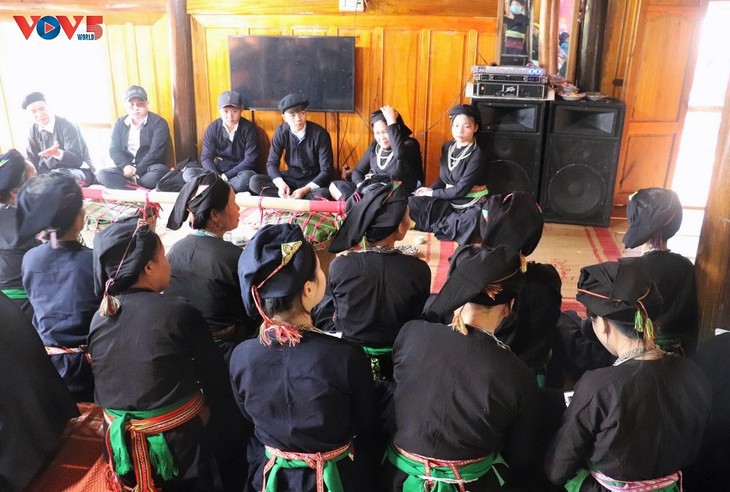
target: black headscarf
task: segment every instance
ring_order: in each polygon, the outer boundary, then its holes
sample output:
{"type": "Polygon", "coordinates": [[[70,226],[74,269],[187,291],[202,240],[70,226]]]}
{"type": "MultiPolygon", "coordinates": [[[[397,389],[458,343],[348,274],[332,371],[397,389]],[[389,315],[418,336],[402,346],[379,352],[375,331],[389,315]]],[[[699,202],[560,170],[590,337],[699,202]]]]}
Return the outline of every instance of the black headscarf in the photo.
{"type": "Polygon", "coordinates": [[[481,115],[477,108],[471,105],[461,104],[454,107],[450,109],[448,115],[452,121],[456,116],[463,114],[473,118],[477,125],[481,126],[481,115]]]}
{"type": "Polygon", "coordinates": [[[111,280],[108,290],[109,294],[116,294],[125,290],[135,283],[149,261],[154,257],[159,245],[159,238],[145,222],[136,217],[129,217],[117,221],[95,235],[93,248],[95,289],[97,295],[104,293],[107,281],[111,280]]]}
{"type": "Polygon", "coordinates": [[[515,192],[503,195],[491,195],[482,207],[481,235],[484,247],[494,247],[501,244],[508,245],[527,257],[535,250],[542,236],[544,221],[541,210],[530,194],[525,192],[515,192]]]}
{"type": "Polygon", "coordinates": [[[638,258],[628,258],[613,262],[607,262],[581,268],[576,299],[584,305],[591,314],[624,323],[634,323],[637,332],[645,331],[649,338],[654,339],[653,326],[650,320],[661,313],[662,305],[662,298],[655,286],[651,281],[638,258]]]}
{"type": "Polygon", "coordinates": [[[677,194],[672,190],[660,188],[646,188],[638,191],[630,197],[627,207],[627,216],[629,227],[624,237],[623,241],[626,248],[635,248],[652,239],[657,233],[661,233],[662,240],[667,240],[676,234],[682,224],[682,207],[677,194]]]}
{"type": "MultiPolygon", "coordinates": [[[[374,111],[370,114],[370,125],[373,126],[376,122],[381,121],[385,122],[387,126],[387,121],[384,115],[381,109],[374,111]]],[[[399,114],[396,120],[396,124],[400,127],[402,132],[403,132],[404,136],[408,136],[412,134],[412,132],[409,127],[406,126],[403,119],[401,115],[399,114]]]]}
{"type": "Polygon", "coordinates": [[[427,308],[424,314],[427,319],[438,321],[450,316],[456,309],[470,302],[486,306],[506,304],[517,296],[524,283],[524,275],[521,270],[520,255],[510,247],[502,245],[489,249],[469,245],[459,248],[452,259],[452,269],[446,282],[434,300],[427,308]]]}
{"type": "Polygon", "coordinates": [[[407,196],[398,182],[391,182],[387,183],[374,183],[368,186],[361,187],[362,196],[358,191],[347,200],[346,209],[346,218],[333,239],[328,249],[329,252],[338,253],[354,246],[365,236],[368,241],[372,243],[380,241],[396,231],[406,213],[408,203],[407,196]]]}
{"type": "Polygon", "coordinates": [[[179,193],[167,223],[169,229],[178,230],[185,222],[190,212],[196,215],[215,209],[224,208],[229,199],[231,186],[213,171],[206,171],[185,184],[179,193]]]}
{"type": "Polygon", "coordinates": [[[255,287],[260,299],[285,297],[301,291],[305,283],[310,277],[316,261],[314,250],[306,240],[300,227],[292,224],[277,224],[275,225],[266,225],[257,232],[245,247],[239,259],[238,268],[242,299],[247,312],[253,319],[265,315],[257,308],[252,287],[255,287]]]}
{"type": "Polygon", "coordinates": [[[82,207],[83,198],[81,189],[73,178],[67,175],[59,173],[51,173],[34,177],[23,184],[18,192],[16,213],[18,232],[17,244],[23,244],[41,231],[53,229],[62,235],[69,230],[74,223],[82,207]]]}
{"type": "Polygon", "coordinates": [[[26,167],[24,157],[16,149],[12,149],[4,154],[0,154],[0,191],[7,191],[12,190],[20,186],[26,167]]]}

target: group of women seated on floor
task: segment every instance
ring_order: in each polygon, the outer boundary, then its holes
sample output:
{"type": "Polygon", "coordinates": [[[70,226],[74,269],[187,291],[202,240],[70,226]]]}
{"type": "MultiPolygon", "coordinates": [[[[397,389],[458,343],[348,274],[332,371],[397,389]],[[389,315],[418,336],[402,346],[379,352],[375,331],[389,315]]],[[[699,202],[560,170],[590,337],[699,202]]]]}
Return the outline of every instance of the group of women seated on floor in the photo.
{"type": "MultiPolygon", "coordinates": [[[[722,335],[697,351],[697,312],[692,263],[666,248],[681,223],[681,207],[673,191],[642,189],[629,201],[626,247],[646,247],[643,256],[583,267],[577,287],[587,318],[560,312],[560,277],[553,266],[525,260],[541,239],[544,219],[529,194],[486,195],[469,164],[479,149],[466,136],[474,130],[476,117],[467,106],[452,110],[455,140],[446,149],[439,186],[409,190],[402,182],[375,175],[364,180],[348,197],[346,218],[328,247],[338,255],[325,275],[318,255],[297,224],[266,225],[254,235],[243,250],[223,240],[223,234],[237,226],[239,211],[231,184],[214,173],[202,173],[187,183],[179,194],[166,226],[175,230],[188,221],[194,231],[166,252],[154,228],[157,211],[150,207],[97,233],[92,250],[76,241],[85,219],[80,189],[72,177],[55,172],[25,180],[26,164],[16,151],[0,156],[2,268],[3,310],[25,309],[58,376],[37,359],[43,350],[37,342],[24,342],[29,357],[13,352],[20,342],[0,345],[1,359],[17,364],[2,389],[7,398],[22,394],[23,406],[0,405],[0,487],[19,491],[52,454],[60,423],[75,415],[69,394],[78,401],[93,401],[105,409],[106,456],[116,490],[411,491],[560,490],[722,490],[728,479],[727,365],[728,335],[722,335]],[[441,291],[430,296],[430,270],[424,261],[394,248],[410,228],[409,211],[440,230],[464,239],[450,260],[449,276],[441,291]],[[463,192],[459,209],[449,198],[455,188],[463,192]],[[26,434],[45,446],[22,445],[26,434]],[[575,390],[566,409],[564,389],[575,390]],[[24,454],[22,464],[4,457],[24,454]]],[[[3,318],[27,334],[28,320],[16,312],[3,318]]]]}

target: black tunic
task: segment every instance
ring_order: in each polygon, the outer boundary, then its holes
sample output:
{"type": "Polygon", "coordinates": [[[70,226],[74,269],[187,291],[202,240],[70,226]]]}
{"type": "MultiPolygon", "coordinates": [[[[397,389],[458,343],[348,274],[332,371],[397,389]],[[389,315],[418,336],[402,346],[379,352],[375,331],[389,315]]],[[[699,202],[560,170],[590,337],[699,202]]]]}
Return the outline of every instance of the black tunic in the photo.
{"type": "MultiPolygon", "coordinates": [[[[393,440],[396,445],[407,451],[429,457],[450,460],[460,460],[483,457],[493,453],[501,452],[513,472],[524,471],[530,464],[535,435],[537,385],[534,376],[527,366],[508,350],[500,348],[491,336],[470,328],[467,336],[456,332],[446,325],[417,320],[407,323],[401,330],[394,345],[395,393],[395,408],[396,426],[393,440]]],[[[405,477],[396,472],[387,490],[395,490],[405,477]]],[[[483,490],[479,483],[490,478],[489,474],[469,486],[471,490],[483,490]]]]}
{"type": "MultiPolygon", "coordinates": [[[[188,302],[181,298],[138,289],[131,289],[116,296],[122,304],[119,313],[115,318],[105,318],[96,313],[92,322],[89,338],[89,345],[96,381],[95,402],[102,407],[121,410],[153,410],[189,398],[202,388],[206,402],[211,410],[211,421],[205,429],[200,419],[196,418],[164,434],[180,474],[178,479],[195,481],[206,475],[208,445],[218,421],[235,417],[231,410],[233,403],[225,364],[218,348],[211,338],[202,315],[188,302]]],[[[134,481],[133,471],[125,479],[134,481]]]]}
{"type": "MultiPolygon", "coordinates": [[[[0,204],[0,290],[13,289],[23,289],[21,267],[24,254],[38,243],[34,239],[29,240],[26,244],[15,247],[17,236],[16,208],[11,206],[0,204]]],[[[32,319],[33,313],[32,307],[28,299],[12,299],[13,303],[21,309],[29,319],[32,319]]]]}
{"type": "Polygon", "coordinates": [[[730,419],[730,365],[727,361],[730,357],[730,334],[726,333],[710,338],[701,344],[693,359],[700,367],[709,380],[712,391],[712,405],[711,416],[704,436],[700,455],[692,467],[685,470],[684,490],[689,492],[696,491],[710,491],[727,489],[730,479],[730,419]]]}
{"type": "MultiPolygon", "coordinates": [[[[619,365],[586,372],[575,387],[575,393],[563,419],[563,424],[549,448],[546,458],[546,471],[552,483],[563,484],[572,478],[578,470],[591,462],[604,474],[616,480],[631,481],[658,478],[671,474],[690,464],[697,455],[704,430],[708,420],[711,396],[708,381],[698,367],[688,359],[677,357],[665,357],[658,360],[630,360],[619,365]]],[[[582,491],[604,491],[590,476],[584,483],[582,491]]]]}
{"type": "Polygon", "coordinates": [[[405,134],[401,125],[395,123],[385,127],[391,144],[390,150],[381,149],[382,158],[377,157],[379,147],[376,141],[372,141],[352,172],[352,181],[356,184],[362,183],[368,173],[381,174],[387,174],[396,180],[400,180],[407,194],[411,194],[416,188],[419,182],[423,184],[424,178],[420,146],[417,140],[405,134]]]}
{"type": "Polygon", "coordinates": [[[0,418],[0,491],[11,492],[22,489],[40,470],[56,449],[68,419],[78,416],[79,412],[71,395],[45,352],[43,345],[30,322],[6,296],[0,294],[0,310],[3,320],[0,332],[0,418]]]}
{"type": "Polygon", "coordinates": [[[313,181],[320,187],[326,188],[329,184],[332,177],[333,167],[333,153],[330,135],[324,127],[312,122],[307,122],[304,140],[299,142],[298,137],[293,134],[288,124],[281,124],[275,131],[271,141],[271,145],[266,166],[268,175],[273,179],[281,176],[289,186],[302,187],[313,181]],[[283,154],[288,170],[280,171],[280,161],[283,154]]]}
{"type": "Polygon", "coordinates": [[[237,271],[241,248],[225,240],[208,236],[191,234],[174,244],[167,255],[170,266],[171,278],[165,294],[183,297],[192,303],[202,314],[206,321],[211,333],[222,330],[233,325],[237,326],[235,334],[218,342],[224,354],[224,358],[228,361],[234,346],[252,333],[250,326],[251,322],[246,315],[240,293],[240,283],[237,271]]]}
{"type": "Polygon", "coordinates": [[[328,287],[334,306],[334,329],[343,333],[343,337],[361,345],[376,347],[388,347],[392,345],[400,329],[406,322],[419,317],[430,291],[431,272],[426,262],[416,257],[404,255],[396,250],[388,253],[370,252],[352,252],[344,256],[337,257],[330,265],[328,287]]]}
{"type": "MultiPolygon", "coordinates": [[[[354,344],[324,334],[305,332],[302,341],[294,347],[277,345],[266,347],[257,339],[246,340],[234,349],[230,369],[234,394],[243,415],[255,425],[255,435],[262,443],[284,451],[316,452],[333,450],[351,442],[356,435],[368,432],[373,418],[372,382],[368,363],[362,350],[354,344]]],[[[315,475],[312,469],[283,470],[278,476],[279,490],[294,491],[315,491],[315,475]]],[[[369,477],[359,475],[348,458],[337,463],[345,490],[369,490],[359,483],[369,477]]],[[[253,473],[255,489],[261,491],[262,467],[266,460],[262,448],[257,457],[257,471],[253,473]]]]}
{"type": "Polygon", "coordinates": [[[465,148],[455,151],[456,157],[465,151],[470,153],[450,171],[448,166],[450,149],[455,141],[448,141],[442,147],[439,178],[431,187],[434,191],[431,197],[414,196],[409,199],[410,217],[416,222],[415,229],[425,232],[432,232],[439,240],[452,240],[462,244],[468,243],[479,231],[479,223],[481,219],[481,207],[473,206],[463,209],[454,209],[451,204],[467,204],[471,199],[466,197],[473,187],[486,185],[486,174],[487,164],[480,148],[476,143],[469,149],[465,148]]]}
{"type": "Polygon", "coordinates": [[[697,296],[694,265],[686,258],[681,255],[667,251],[650,251],[641,256],[641,262],[664,300],[663,311],[655,321],[663,326],[662,333],[676,335],[683,338],[682,346],[685,352],[691,354],[696,350],[699,330],[697,296]]]}
{"type": "Polygon", "coordinates": [[[549,359],[555,337],[556,325],[559,317],[562,298],[561,293],[561,280],[557,271],[552,265],[530,262],[525,273],[525,284],[515,300],[514,314],[503,321],[495,332],[497,337],[510,346],[511,350],[532,369],[538,372],[542,372],[549,359]]]}

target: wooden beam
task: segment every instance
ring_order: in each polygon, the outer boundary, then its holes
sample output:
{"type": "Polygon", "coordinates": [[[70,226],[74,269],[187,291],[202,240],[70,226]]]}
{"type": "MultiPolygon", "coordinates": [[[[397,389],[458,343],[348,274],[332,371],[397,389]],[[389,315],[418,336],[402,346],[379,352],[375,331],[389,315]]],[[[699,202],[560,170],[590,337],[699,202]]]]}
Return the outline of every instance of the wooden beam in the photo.
{"type": "Polygon", "coordinates": [[[173,102],[173,127],[175,158],[175,163],[187,158],[197,159],[198,154],[197,143],[192,51],[191,25],[189,16],[187,12],[187,0],[167,0],[167,9],[170,26],[170,49],[173,62],[171,66],[173,102]]]}
{"type": "Polygon", "coordinates": [[[730,199],[730,137],[730,83],[728,83],[724,108],[711,184],[698,246],[696,261],[696,273],[700,322],[700,338],[712,336],[715,328],[730,329],[730,253],[730,199]]]}

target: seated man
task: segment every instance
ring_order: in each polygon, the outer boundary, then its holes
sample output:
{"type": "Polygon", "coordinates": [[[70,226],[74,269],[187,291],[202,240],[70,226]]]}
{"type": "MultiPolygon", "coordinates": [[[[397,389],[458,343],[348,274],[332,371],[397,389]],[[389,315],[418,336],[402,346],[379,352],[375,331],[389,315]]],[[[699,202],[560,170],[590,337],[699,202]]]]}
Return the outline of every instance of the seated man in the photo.
{"type": "Polygon", "coordinates": [[[252,192],[260,195],[287,198],[312,198],[316,196],[329,197],[328,187],[333,172],[333,154],[330,136],[326,129],[315,123],[306,121],[306,109],[309,103],[301,94],[289,94],[282,99],[278,105],[285,123],[279,126],[274,133],[267,162],[267,176],[258,175],[252,178],[250,186],[252,192]],[[279,168],[282,154],[288,169],[282,172],[279,168]]]}
{"type": "Polygon", "coordinates": [[[88,186],[94,182],[94,168],[90,158],[88,148],[77,126],[68,120],[57,116],[50,110],[42,93],[38,92],[32,92],[25,97],[22,103],[22,108],[28,111],[35,121],[30,130],[27,152],[27,158],[35,167],[38,174],[46,174],[52,171],[61,173],[71,176],[82,186],[88,186]]]}
{"type": "Polygon", "coordinates": [[[117,119],[112,130],[110,156],[117,167],[101,169],[97,175],[98,182],[109,188],[126,189],[140,186],[149,189],[154,189],[157,183],[168,171],[167,156],[171,144],[168,124],[162,117],[149,111],[147,93],[142,87],[133,85],[126,91],[125,100],[127,104],[128,116],[123,116],[117,119]]]}
{"type": "Polygon", "coordinates": [[[239,93],[232,91],[226,91],[221,94],[218,100],[218,106],[221,117],[212,122],[207,128],[204,137],[201,158],[202,168],[194,167],[185,170],[184,175],[186,183],[206,170],[214,172],[230,183],[236,193],[249,191],[249,179],[256,174],[256,161],[258,157],[258,131],[256,125],[241,116],[242,105],[239,93]]]}

